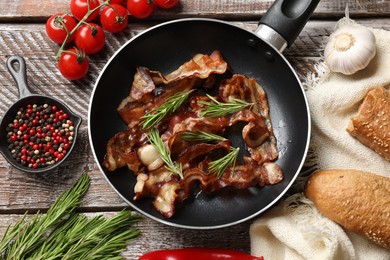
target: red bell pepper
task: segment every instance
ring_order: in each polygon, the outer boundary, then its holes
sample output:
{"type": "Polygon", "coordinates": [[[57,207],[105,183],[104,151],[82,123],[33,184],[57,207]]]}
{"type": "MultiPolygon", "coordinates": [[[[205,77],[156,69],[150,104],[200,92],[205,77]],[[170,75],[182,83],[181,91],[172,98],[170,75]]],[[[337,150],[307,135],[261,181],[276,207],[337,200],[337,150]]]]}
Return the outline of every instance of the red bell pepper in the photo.
{"type": "Polygon", "coordinates": [[[264,257],[255,257],[241,251],[232,250],[228,249],[206,248],[183,248],[181,249],[174,249],[160,250],[149,252],[140,257],[139,260],[264,260],[264,257]]]}

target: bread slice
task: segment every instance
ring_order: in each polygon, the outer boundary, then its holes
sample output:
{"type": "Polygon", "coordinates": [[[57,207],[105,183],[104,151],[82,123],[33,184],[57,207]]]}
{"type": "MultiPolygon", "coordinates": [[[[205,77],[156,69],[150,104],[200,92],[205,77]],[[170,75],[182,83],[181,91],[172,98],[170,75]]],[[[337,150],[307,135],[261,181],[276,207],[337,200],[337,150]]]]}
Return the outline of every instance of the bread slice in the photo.
{"type": "Polygon", "coordinates": [[[325,216],[339,224],[347,230],[357,233],[390,250],[390,178],[385,177],[366,172],[353,170],[323,170],[315,173],[311,176],[305,188],[305,194],[309,199],[313,201],[317,209],[325,216]]]}
{"type": "Polygon", "coordinates": [[[376,87],[368,92],[363,102],[358,111],[358,114],[353,118],[351,120],[347,130],[351,135],[355,137],[363,144],[367,146],[385,158],[385,159],[390,161],[390,92],[383,87],[376,87]]]}

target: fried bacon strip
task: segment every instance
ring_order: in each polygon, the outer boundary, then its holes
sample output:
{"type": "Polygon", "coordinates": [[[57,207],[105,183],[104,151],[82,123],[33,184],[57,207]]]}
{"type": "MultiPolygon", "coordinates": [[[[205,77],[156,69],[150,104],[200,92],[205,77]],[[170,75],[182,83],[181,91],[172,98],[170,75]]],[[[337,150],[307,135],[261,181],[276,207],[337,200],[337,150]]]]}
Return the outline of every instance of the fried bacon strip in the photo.
{"type": "Polygon", "coordinates": [[[210,55],[200,54],[196,54],[190,61],[186,62],[176,70],[169,74],[165,76],[166,81],[163,83],[168,83],[190,77],[195,77],[203,79],[209,78],[210,74],[221,74],[225,73],[228,68],[228,64],[222,57],[221,53],[218,51],[213,51],[210,55]]]}
{"type": "Polygon", "coordinates": [[[210,55],[198,54],[170,74],[164,75],[157,71],[153,71],[143,67],[138,67],[129,96],[122,101],[117,110],[130,129],[121,132],[112,137],[107,144],[107,153],[104,160],[104,166],[110,171],[126,166],[135,174],[137,179],[134,189],[134,200],[139,200],[146,197],[154,198],[154,207],[165,217],[169,218],[174,214],[176,205],[191,196],[195,185],[199,185],[200,189],[205,193],[211,193],[226,187],[232,187],[238,189],[244,189],[255,186],[275,185],[283,179],[283,173],[279,166],[273,162],[278,156],[276,141],[271,124],[267,99],[265,92],[255,79],[250,79],[243,75],[235,74],[230,78],[226,78],[218,84],[218,94],[215,98],[223,102],[227,102],[232,99],[241,99],[253,105],[233,114],[215,117],[204,117],[199,114],[204,105],[201,101],[210,101],[209,97],[198,89],[211,87],[216,85],[215,74],[225,74],[229,66],[223,59],[217,50],[210,55]],[[146,136],[146,131],[139,127],[142,117],[149,111],[164,104],[174,93],[197,88],[191,95],[187,103],[176,112],[168,116],[156,126],[161,134],[161,138],[170,152],[172,160],[182,165],[183,173],[183,179],[169,171],[155,153],[153,158],[144,158],[140,156],[150,149],[146,136]],[[234,126],[239,126],[243,129],[241,134],[249,155],[244,155],[240,163],[234,167],[229,166],[219,178],[208,170],[210,162],[222,157],[229,153],[232,143],[228,140],[212,143],[183,140],[182,136],[184,132],[194,132],[201,131],[222,136],[234,126]],[[148,166],[146,161],[159,162],[148,166]],[[165,86],[158,92],[156,87],[165,86]]]}
{"type": "Polygon", "coordinates": [[[248,125],[243,128],[243,136],[244,140],[248,146],[248,150],[254,160],[260,164],[271,161],[276,160],[278,155],[276,139],[273,133],[269,113],[269,108],[268,103],[264,89],[259,85],[255,79],[250,79],[242,75],[235,74],[232,78],[225,81],[221,84],[219,90],[221,98],[226,102],[232,98],[236,98],[241,99],[253,104],[251,110],[257,118],[248,123],[248,125]]]}
{"type": "Polygon", "coordinates": [[[143,96],[152,92],[155,90],[157,85],[164,84],[168,84],[179,81],[186,78],[208,79],[213,74],[222,74],[226,72],[228,65],[223,59],[219,51],[214,51],[211,55],[197,54],[190,60],[186,62],[176,70],[169,74],[164,76],[158,71],[152,71],[144,67],[138,67],[135,75],[130,94],[130,96],[133,100],[137,101],[143,98],[143,96]]]}
{"type": "Polygon", "coordinates": [[[134,149],[139,143],[146,142],[146,136],[145,132],[140,129],[136,128],[132,128],[118,133],[108,141],[106,154],[104,158],[103,164],[109,171],[113,171],[119,168],[126,166],[134,172],[138,172],[140,166],[140,162],[138,158],[134,149]]]}

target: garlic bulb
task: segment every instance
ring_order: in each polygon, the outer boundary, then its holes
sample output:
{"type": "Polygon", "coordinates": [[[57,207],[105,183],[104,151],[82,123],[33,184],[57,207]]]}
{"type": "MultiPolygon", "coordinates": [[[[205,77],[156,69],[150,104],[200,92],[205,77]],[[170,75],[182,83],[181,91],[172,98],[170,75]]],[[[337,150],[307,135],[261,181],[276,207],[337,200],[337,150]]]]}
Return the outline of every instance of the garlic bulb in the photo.
{"type": "Polygon", "coordinates": [[[375,37],[371,31],[363,27],[349,25],[345,25],[330,35],[329,41],[326,46],[324,52],[325,59],[331,71],[336,72],[340,72],[346,75],[350,75],[365,68],[376,54],[376,44],[375,37]]]}

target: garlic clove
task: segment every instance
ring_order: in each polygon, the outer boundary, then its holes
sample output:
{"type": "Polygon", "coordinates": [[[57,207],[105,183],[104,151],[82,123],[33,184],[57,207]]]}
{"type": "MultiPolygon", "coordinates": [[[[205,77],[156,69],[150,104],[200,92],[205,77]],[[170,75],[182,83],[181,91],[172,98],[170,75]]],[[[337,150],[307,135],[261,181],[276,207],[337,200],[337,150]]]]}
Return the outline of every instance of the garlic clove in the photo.
{"type": "Polygon", "coordinates": [[[366,68],[376,53],[376,40],[374,34],[368,29],[363,27],[350,25],[345,25],[334,32],[330,36],[324,51],[324,58],[331,71],[342,73],[346,75],[351,75],[360,70],[366,68]]]}
{"type": "Polygon", "coordinates": [[[138,149],[137,153],[138,157],[143,164],[147,167],[149,171],[154,170],[162,166],[164,163],[160,155],[153,145],[147,144],[138,149]]]}

